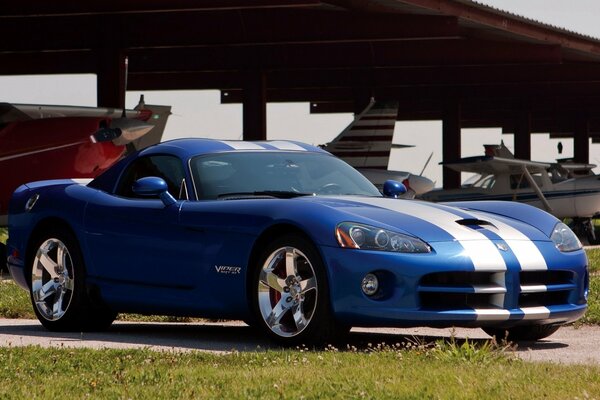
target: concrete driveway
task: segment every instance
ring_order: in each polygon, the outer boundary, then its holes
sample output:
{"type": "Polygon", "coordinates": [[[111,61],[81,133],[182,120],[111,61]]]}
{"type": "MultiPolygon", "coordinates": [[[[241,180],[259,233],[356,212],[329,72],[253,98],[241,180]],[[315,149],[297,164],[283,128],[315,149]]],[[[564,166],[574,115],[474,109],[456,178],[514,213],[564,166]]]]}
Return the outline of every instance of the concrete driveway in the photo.
{"type": "MultiPolygon", "coordinates": [[[[260,333],[241,322],[235,321],[220,323],[148,323],[116,322],[108,331],[99,333],[59,333],[47,331],[35,320],[0,319],[0,346],[18,346],[37,345],[45,347],[102,348],[143,348],[155,350],[182,351],[202,351],[224,353],[232,351],[262,351],[266,349],[279,347],[264,339],[260,333]]],[[[586,326],[580,328],[564,327],[547,339],[534,343],[521,343],[516,350],[517,355],[527,361],[548,361],[567,364],[579,363],[600,365],[600,326],[586,326]]],[[[365,348],[370,344],[385,343],[392,344],[410,341],[427,342],[447,338],[453,335],[458,339],[485,340],[490,338],[480,329],[438,329],[424,328],[398,329],[380,328],[374,329],[354,328],[348,338],[349,344],[358,348],[365,348]]]]}

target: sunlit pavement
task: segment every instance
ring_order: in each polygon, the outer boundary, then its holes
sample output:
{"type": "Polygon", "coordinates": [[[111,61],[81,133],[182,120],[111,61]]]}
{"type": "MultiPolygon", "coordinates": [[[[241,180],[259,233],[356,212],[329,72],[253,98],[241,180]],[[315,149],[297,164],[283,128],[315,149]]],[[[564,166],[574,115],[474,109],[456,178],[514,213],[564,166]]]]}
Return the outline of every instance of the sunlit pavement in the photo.
{"type": "MultiPolygon", "coordinates": [[[[90,348],[127,348],[148,349],[162,351],[200,351],[220,353],[227,353],[233,351],[260,351],[279,347],[268,341],[257,331],[238,321],[211,323],[150,323],[116,322],[107,332],[93,333],[60,333],[47,331],[36,320],[0,319],[0,346],[18,346],[37,345],[45,347],[90,348]]],[[[600,326],[586,326],[580,328],[564,327],[547,339],[534,343],[521,343],[515,352],[517,356],[529,361],[548,361],[567,364],[577,363],[600,364],[600,352],[596,346],[600,341],[600,326]]],[[[447,339],[453,336],[459,340],[467,338],[473,341],[488,340],[489,336],[479,329],[443,329],[421,328],[394,329],[386,328],[354,328],[348,338],[348,346],[360,349],[374,347],[381,343],[394,346],[408,343],[419,344],[447,339]]],[[[340,344],[340,350],[344,350],[344,346],[340,344]]]]}

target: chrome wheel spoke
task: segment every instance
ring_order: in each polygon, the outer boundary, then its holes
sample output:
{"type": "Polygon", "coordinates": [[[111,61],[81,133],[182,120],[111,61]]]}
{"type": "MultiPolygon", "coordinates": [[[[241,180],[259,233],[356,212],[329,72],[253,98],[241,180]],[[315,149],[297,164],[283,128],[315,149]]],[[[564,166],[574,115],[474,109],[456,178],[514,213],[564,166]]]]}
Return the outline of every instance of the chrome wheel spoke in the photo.
{"type": "Polygon", "coordinates": [[[63,288],[67,290],[73,291],[74,289],[74,281],[67,276],[65,276],[65,279],[63,284],[63,288]]]}
{"type": "Polygon", "coordinates": [[[291,247],[287,247],[285,250],[285,260],[286,272],[286,276],[296,276],[297,274],[296,261],[297,254],[296,256],[296,249],[295,249],[291,247]]]}
{"type": "Polygon", "coordinates": [[[303,330],[306,326],[308,321],[307,320],[304,314],[304,311],[303,302],[300,302],[300,303],[293,307],[293,315],[296,326],[296,327],[299,331],[303,330]]]}
{"type": "Polygon", "coordinates": [[[314,276],[307,279],[303,280],[299,282],[301,290],[301,293],[305,293],[311,290],[316,290],[316,280],[314,276]]]}
{"type": "Polygon", "coordinates": [[[280,324],[282,318],[289,309],[285,306],[286,300],[282,297],[280,300],[271,311],[267,318],[265,322],[272,328],[280,324]]]}
{"type": "Polygon", "coordinates": [[[58,268],[59,271],[63,271],[66,265],[66,257],[67,255],[65,246],[63,244],[59,244],[57,247],[57,259],[56,261],[58,268]]]}
{"type": "Polygon", "coordinates": [[[38,259],[44,270],[49,274],[51,278],[55,278],[57,277],[56,268],[58,266],[56,262],[51,259],[48,255],[47,250],[42,250],[38,255],[38,259]]]}
{"type": "Polygon", "coordinates": [[[52,316],[55,318],[62,316],[63,311],[62,310],[62,306],[64,298],[64,291],[61,289],[59,289],[56,294],[57,298],[54,303],[53,305],[52,312],[52,316]]]}
{"type": "Polygon", "coordinates": [[[285,284],[285,280],[280,278],[271,270],[261,270],[260,278],[260,282],[269,287],[275,290],[280,293],[283,293],[284,289],[283,288],[285,284]]]}
{"type": "Polygon", "coordinates": [[[44,300],[51,295],[55,294],[56,292],[56,285],[54,281],[50,280],[41,287],[36,293],[36,298],[39,302],[44,300]]]}

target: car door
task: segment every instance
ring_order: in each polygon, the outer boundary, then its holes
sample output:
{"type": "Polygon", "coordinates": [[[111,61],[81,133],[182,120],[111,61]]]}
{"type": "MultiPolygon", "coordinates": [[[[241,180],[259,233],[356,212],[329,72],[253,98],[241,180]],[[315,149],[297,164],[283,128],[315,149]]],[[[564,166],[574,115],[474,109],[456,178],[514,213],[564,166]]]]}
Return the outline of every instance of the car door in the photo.
{"type": "Polygon", "coordinates": [[[135,289],[139,295],[146,296],[153,302],[161,302],[165,296],[173,296],[174,292],[193,288],[197,280],[195,271],[185,259],[185,255],[190,233],[179,225],[179,215],[182,202],[180,198],[174,205],[166,206],[159,198],[146,198],[138,196],[131,189],[133,182],[145,176],[157,176],[163,178],[167,183],[170,193],[176,197],[186,198],[183,164],[179,158],[168,155],[155,155],[136,159],[125,170],[113,193],[100,192],[87,206],[85,214],[86,243],[92,264],[92,278],[106,284],[116,297],[128,296],[127,291],[135,289]]]}

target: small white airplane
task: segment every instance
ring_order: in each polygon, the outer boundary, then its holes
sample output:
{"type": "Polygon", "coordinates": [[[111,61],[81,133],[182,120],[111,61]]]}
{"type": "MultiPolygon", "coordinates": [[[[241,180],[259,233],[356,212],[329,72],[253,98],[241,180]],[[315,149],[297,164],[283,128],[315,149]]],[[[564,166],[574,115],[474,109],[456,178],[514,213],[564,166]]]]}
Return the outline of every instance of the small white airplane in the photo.
{"type": "Polygon", "coordinates": [[[407,188],[407,193],[401,197],[411,198],[434,188],[434,182],[422,176],[403,171],[388,170],[388,164],[392,148],[404,148],[413,146],[392,144],[393,135],[398,109],[398,102],[382,103],[376,102],[372,99],[369,105],[331,142],[320,147],[342,159],[360,172],[381,190],[386,180],[395,180],[403,183],[407,188]]]}
{"type": "Polygon", "coordinates": [[[455,162],[440,163],[458,172],[470,172],[478,174],[471,178],[459,189],[436,189],[420,196],[421,199],[438,202],[488,200],[503,200],[523,202],[545,210],[560,219],[571,218],[576,229],[587,238],[590,243],[596,243],[597,241],[593,226],[592,219],[600,215],[600,176],[592,174],[591,170],[597,166],[593,164],[581,164],[569,162],[549,163],[515,159],[512,153],[502,143],[498,145],[485,145],[485,156],[468,157],[455,162]]]}

